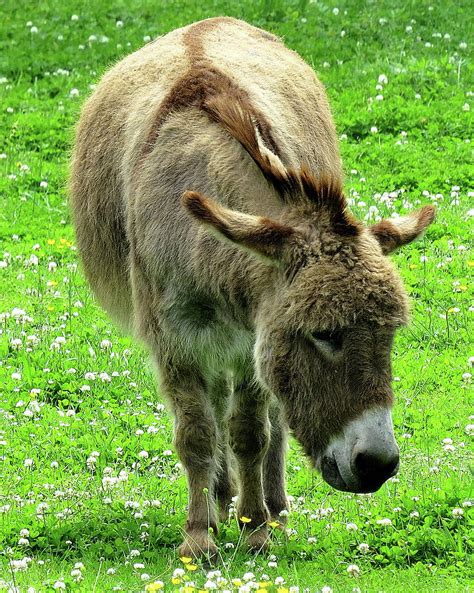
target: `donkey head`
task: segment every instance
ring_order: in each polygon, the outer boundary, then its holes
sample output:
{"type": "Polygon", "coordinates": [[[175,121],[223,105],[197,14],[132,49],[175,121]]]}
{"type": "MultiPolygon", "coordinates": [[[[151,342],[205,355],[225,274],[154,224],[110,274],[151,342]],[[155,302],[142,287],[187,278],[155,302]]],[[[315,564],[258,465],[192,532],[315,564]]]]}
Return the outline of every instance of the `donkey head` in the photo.
{"type": "Polygon", "coordinates": [[[270,279],[263,288],[255,321],[256,331],[255,362],[258,382],[281,401],[290,427],[325,480],[336,489],[355,492],[373,492],[398,471],[399,453],[394,436],[391,416],[392,396],[390,355],[396,329],[407,322],[408,303],[401,281],[386,255],[418,237],[434,219],[434,209],[429,205],[407,216],[382,221],[371,227],[364,227],[347,212],[341,186],[326,180],[315,181],[306,170],[287,171],[279,159],[261,144],[256,131],[253,138],[241,109],[231,116],[223,108],[218,112],[220,121],[245,147],[286,202],[279,221],[232,211],[195,192],[185,192],[183,200],[189,212],[218,236],[253,254],[271,267],[270,279]],[[246,125],[245,143],[238,128],[246,125]]]}

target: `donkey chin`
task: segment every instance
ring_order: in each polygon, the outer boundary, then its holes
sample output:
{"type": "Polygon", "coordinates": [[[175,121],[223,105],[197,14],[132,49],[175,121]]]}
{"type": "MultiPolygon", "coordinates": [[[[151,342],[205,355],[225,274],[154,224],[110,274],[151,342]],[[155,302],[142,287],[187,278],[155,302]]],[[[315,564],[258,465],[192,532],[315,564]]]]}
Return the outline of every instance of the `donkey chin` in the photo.
{"type": "Polygon", "coordinates": [[[399,449],[394,438],[393,427],[390,408],[379,408],[364,411],[359,417],[348,422],[341,433],[331,441],[323,453],[316,458],[315,466],[321,473],[324,480],[337,490],[358,493],[369,493],[377,491],[385,481],[394,476],[399,470],[399,449]]]}

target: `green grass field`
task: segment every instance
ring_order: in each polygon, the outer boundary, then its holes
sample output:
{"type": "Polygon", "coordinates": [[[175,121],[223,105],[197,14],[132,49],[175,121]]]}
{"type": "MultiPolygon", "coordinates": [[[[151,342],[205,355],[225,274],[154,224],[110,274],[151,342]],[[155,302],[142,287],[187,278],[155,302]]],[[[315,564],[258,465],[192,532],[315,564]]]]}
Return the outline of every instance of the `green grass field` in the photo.
{"type": "Polygon", "coordinates": [[[474,592],[472,553],[472,442],[474,427],[471,375],[474,362],[471,337],[473,310],[471,279],[474,263],[469,247],[474,205],[472,154],[473,121],[472,4],[467,0],[449,1],[259,0],[196,2],[172,0],[23,1],[3,0],[0,9],[0,591],[37,593],[58,590],[90,592],[115,591],[150,591],[182,589],[183,593],[210,589],[288,593],[307,592],[474,592]],[[288,457],[288,488],[293,500],[288,533],[277,532],[269,554],[249,556],[240,540],[235,519],[222,527],[219,537],[221,556],[211,575],[201,564],[186,565],[176,556],[187,504],[186,483],[172,446],[172,424],[157,392],[145,351],[117,332],[93,300],[78,265],[65,188],[73,128],[83,101],[105,68],[150,39],[194,20],[221,14],[237,16],[276,33],[311,63],[328,89],[340,137],[346,175],[345,189],[355,214],[367,221],[430,203],[438,205],[438,217],[424,239],[394,256],[412,298],[412,324],[398,335],[394,353],[396,405],[394,416],[402,461],[400,473],[374,495],[352,495],[334,491],[312,472],[294,441],[288,457]]]}

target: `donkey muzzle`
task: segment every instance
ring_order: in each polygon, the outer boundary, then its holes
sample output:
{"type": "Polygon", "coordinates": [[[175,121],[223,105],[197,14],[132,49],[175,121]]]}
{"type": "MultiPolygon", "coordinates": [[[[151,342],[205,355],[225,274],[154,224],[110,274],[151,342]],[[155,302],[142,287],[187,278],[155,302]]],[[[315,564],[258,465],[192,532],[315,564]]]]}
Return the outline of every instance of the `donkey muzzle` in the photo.
{"type": "Polygon", "coordinates": [[[334,439],[327,448],[321,460],[320,464],[322,475],[326,482],[338,490],[360,493],[374,492],[380,488],[385,481],[397,473],[399,466],[399,449],[395,441],[390,409],[386,408],[378,408],[367,410],[357,418],[348,422],[341,435],[334,439]]]}

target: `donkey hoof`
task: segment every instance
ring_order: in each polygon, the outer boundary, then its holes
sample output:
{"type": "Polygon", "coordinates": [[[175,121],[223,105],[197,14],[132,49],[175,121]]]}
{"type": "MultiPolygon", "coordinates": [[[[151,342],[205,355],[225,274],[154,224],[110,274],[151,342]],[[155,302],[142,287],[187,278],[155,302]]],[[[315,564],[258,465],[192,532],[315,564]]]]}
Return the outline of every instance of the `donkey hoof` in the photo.
{"type": "Polygon", "coordinates": [[[266,528],[262,528],[250,533],[247,538],[247,543],[249,550],[255,553],[258,553],[267,551],[270,545],[270,540],[268,532],[266,528]]]}
{"type": "Polygon", "coordinates": [[[215,560],[217,556],[218,549],[212,538],[207,531],[191,531],[187,533],[184,541],[179,548],[178,552],[180,557],[185,557],[193,559],[207,560],[211,562],[215,560]]]}

